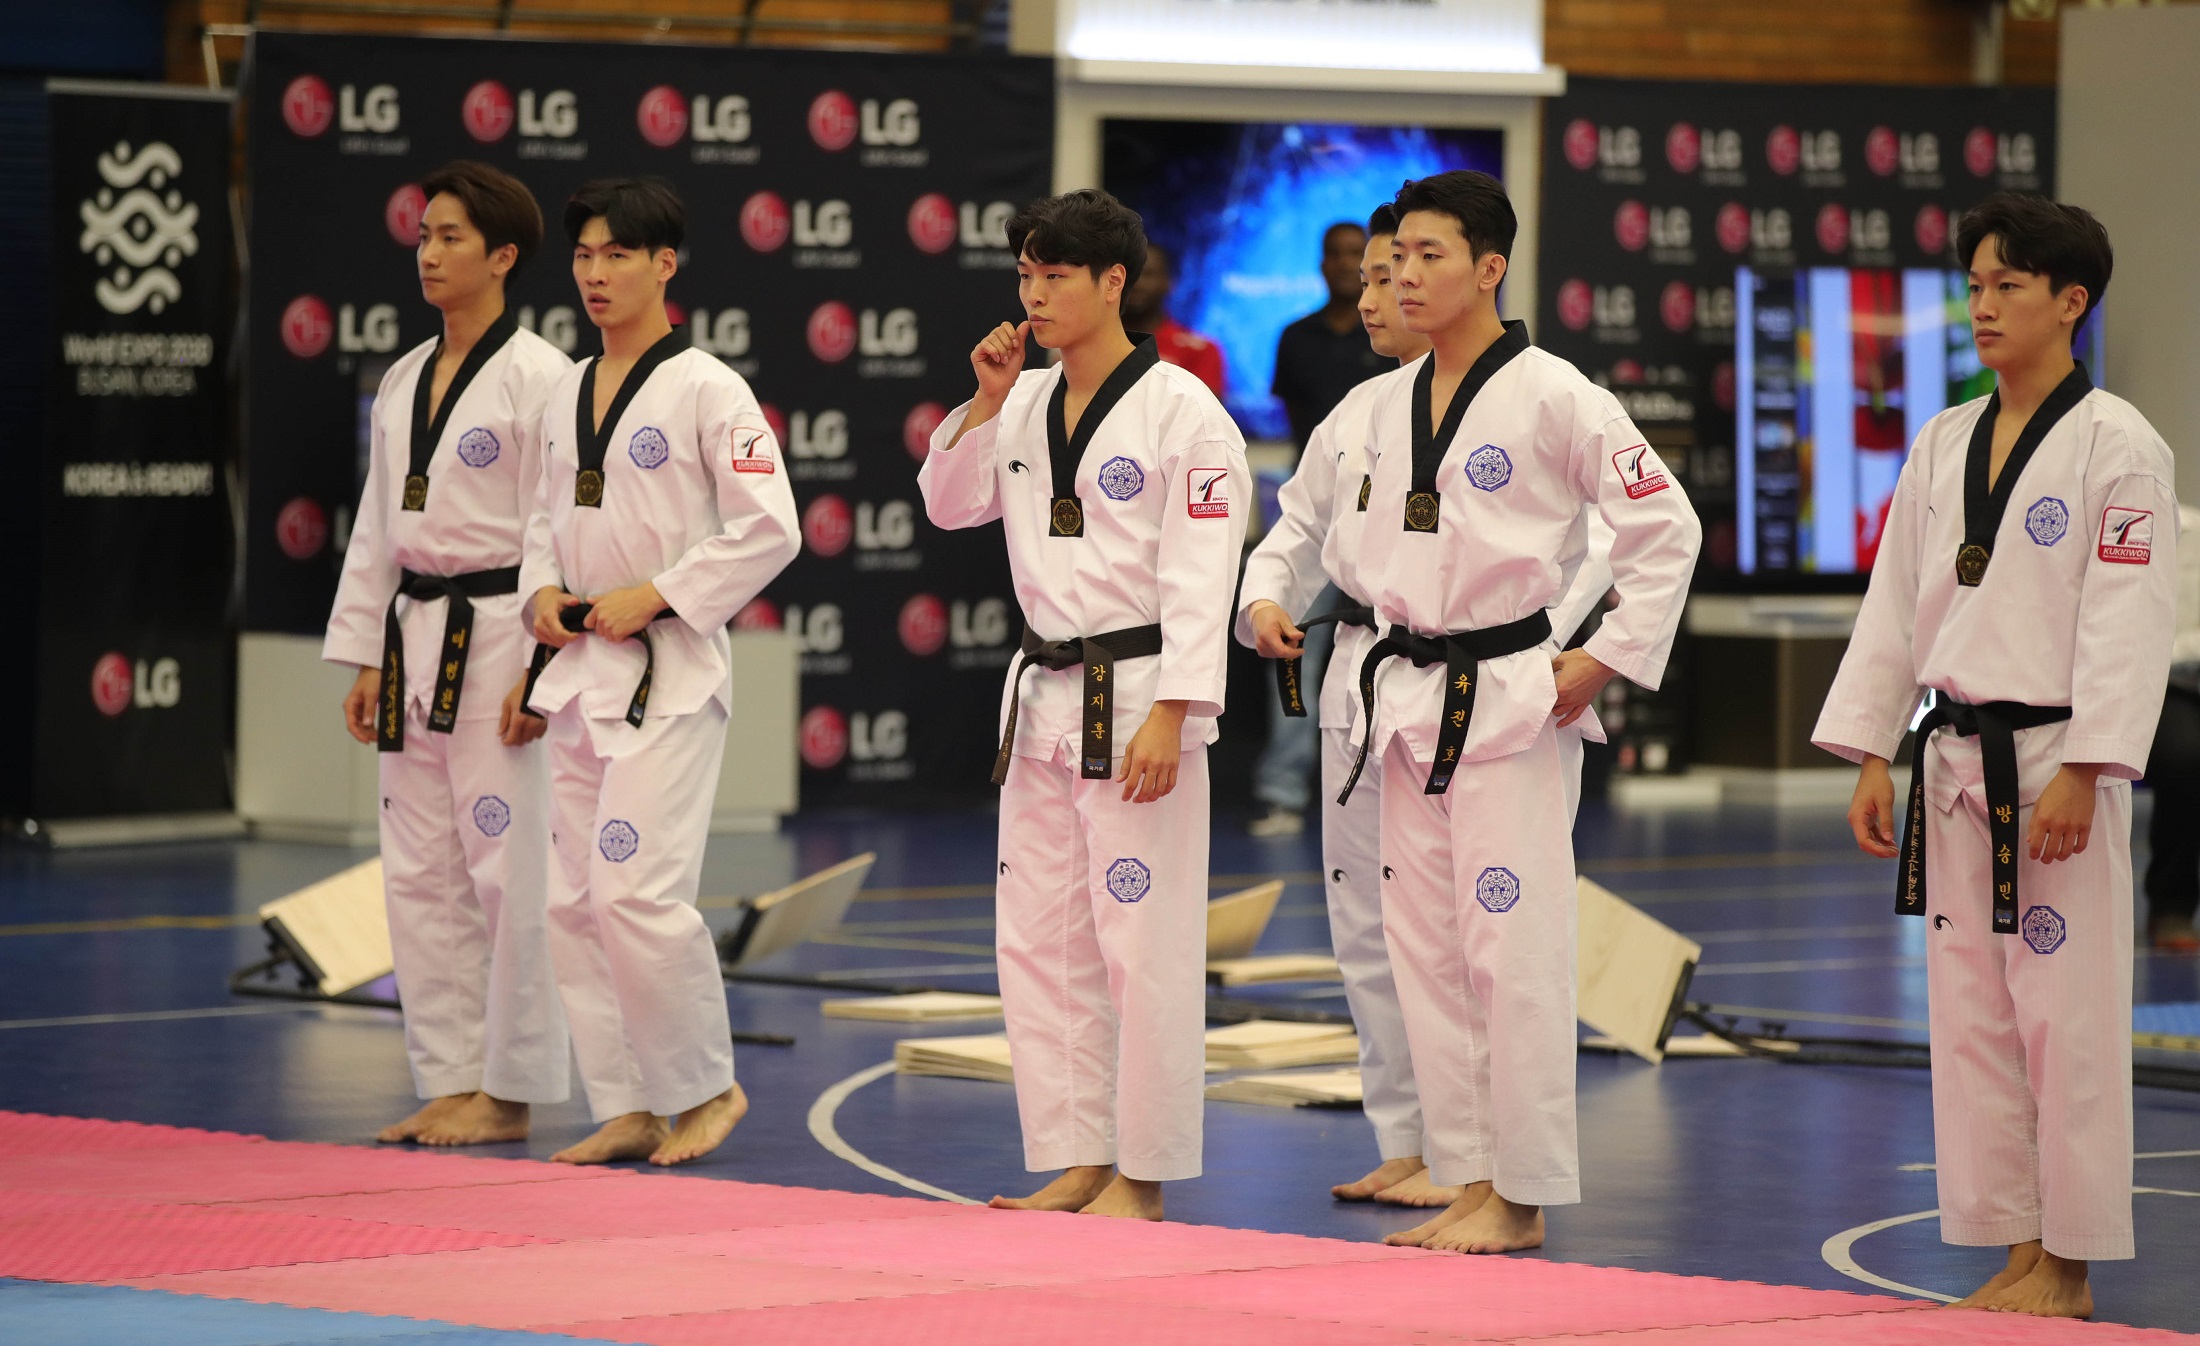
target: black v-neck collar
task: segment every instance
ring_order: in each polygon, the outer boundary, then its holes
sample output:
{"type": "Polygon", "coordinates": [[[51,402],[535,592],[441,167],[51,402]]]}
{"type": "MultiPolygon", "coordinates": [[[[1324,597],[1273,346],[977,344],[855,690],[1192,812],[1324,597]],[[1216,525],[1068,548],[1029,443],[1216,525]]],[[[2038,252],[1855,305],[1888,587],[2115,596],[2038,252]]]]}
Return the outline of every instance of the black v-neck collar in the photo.
{"type": "Polygon", "coordinates": [[[1505,321],[1503,333],[1474,362],[1449,401],[1441,425],[1432,427],[1436,359],[1431,353],[1415,376],[1411,405],[1412,427],[1412,483],[1407,502],[1406,529],[1417,532],[1435,532],[1437,516],[1436,475],[1470,407],[1493,376],[1531,346],[1524,321],[1505,321]]]}
{"type": "Polygon", "coordinates": [[[1987,486],[1995,429],[2002,406],[1998,386],[1974,426],[1967,448],[1964,477],[1964,540],[1958,555],[1958,583],[1972,588],[1983,578],[2002,520],[2025,467],[2049,432],[2094,389],[2084,363],[2076,362],[2072,371],[2049,393],[2024,426],[1990,491],[1987,486]]]}
{"type": "Polygon", "coordinates": [[[593,357],[586,366],[580,384],[576,414],[576,447],[581,471],[600,472],[607,457],[612,435],[625,411],[657,368],[688,348],[683,327],[675,326],[642,354],[626,375],[602,423],[592,427],[596,372],[602,357],[593,357]]]}
{"type": "Polygon", "coordinates": [[[1082,509],[1076,503],[1075,478],[1084,453],[1106,418],[1147,372],[1159,363],[1158,346],[1150,336],[1136,334],[1133,350],[1108,374],[1081,415],[1074,435],[1066,427],[1067,370],[1056,382],[1048,402],[1046,420],[1055,518],[1066,522],[1074,514],[1077,527],[1054,526],[1054,536],[1077,536],[1082,534],[1082,509]],[[1069,509],[1061,507],[1064,500],[1073,502],[1069,509]]]}
{"type": "Polygon", "coordinates": [[[408,489],[417,479],[424,504],[426,470],[463,393],[488,362],[510,341],[518,329],[517,315],[507,308],[475,342],[453,377],[440,403],[430,412],[435,372],[444,345],[441,337],[418,373],[410,423],[408,489]]]}

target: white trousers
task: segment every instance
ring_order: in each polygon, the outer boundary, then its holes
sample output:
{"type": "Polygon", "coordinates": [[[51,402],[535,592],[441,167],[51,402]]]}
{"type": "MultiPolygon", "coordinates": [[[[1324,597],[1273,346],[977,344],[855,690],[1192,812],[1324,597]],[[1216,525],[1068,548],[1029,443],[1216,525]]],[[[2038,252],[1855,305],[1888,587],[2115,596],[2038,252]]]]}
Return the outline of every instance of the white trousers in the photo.
{"type": "Polygon", "coordinates": [[[1455,1186],[1489,1179],[1506,1199],[1528,1205],[1572,1204],[1580,1199],[1575,1104],[1575,973],[1577,914],[1571,822],[1580,766],[1580,737],[1549,722],[1531,747],[1507,757],[1461,766],[1444,796],[1423,794],[1428,771],[1396,737],[1386,750],[1382,782],[1383,921],[1424,1115],[1425,1153],[1433,1183],[1455,1186]]]}
{"type": "Polygon", "coordinates": [[[450,734],[430,733],[420,707],[409,709],[402,753],[378,753],[381,802],[379,825],[387,911],[410,1063],[418,1096],[427,1099],[481,1090],[508,1102],[554,1103],[569,1095],[568,1039],[555,988],[545,928],[545,878],[548,826],[544,756],[536,747],[508,748],[498,740],[496,719],[461,719],[450,734]]]}
{"type": "Polygon", "coordinates": [[[1357,754],[1347,729],[1322,729],[1322,846],[1331,939],[1358,1037],[1364,1113],[1375,1129],[1380,1157],[1386,1160],[1422,1155],[1423,1123],[1407,1032],[1384,935],[1379,852],[1383,759],[1372,754],[1348,804],[1336,801],[1357,754]]]}
{"type": "MultiPolygon", "coordinates": [[[[1991,932],[1991,869],[1987,820],[1965,796],[1947,813],[1927,808],[1927,947],[1937,1178],[1943,1240],[1962,1246],[2002,1246],[2038,1239],[2055,1256],[2089,1261],[2133,1257],[2132,971],[2134,907],[2130,844],[2131,786],[2119,781],[2097,791],[2093,831],[2085,852],[2051,866],[2019,858],[2019,933],[2005,936],[1991,932]]],[[[2019,835],[2029,826],[2031,806],[2020,810],[2019,835]]]]}
{"type": "Polygon", "coordinates": [[[714,701],[693,714],[647,718],[639,729],[620,719],[589,719],[578,696],[548,718],[554,862],[548,887],[551,951],[592,1116],[599,1122],[636,1111],[673,1116],[721,1094],[735,1082],[730,1023],[714,941],[696,904],[713,800],[724,748],[727,718],[714,701]]]}
{"type": "Polygon", "coordinates": [[[1159,801],[1123,803],[1120,783],[1080,779],[1074,757],[1014,757],[1000,798],[997,894],[998,967],[1027,1166],[1032,1172],[1113,1163],[1125,1177],[1152,1182],[1190,1178],[1201,1173],[1204,1088],[1205,942],[1209,844],[1209,784],[1205,746],[1183,752],[1176,787],[1159,801]]]}

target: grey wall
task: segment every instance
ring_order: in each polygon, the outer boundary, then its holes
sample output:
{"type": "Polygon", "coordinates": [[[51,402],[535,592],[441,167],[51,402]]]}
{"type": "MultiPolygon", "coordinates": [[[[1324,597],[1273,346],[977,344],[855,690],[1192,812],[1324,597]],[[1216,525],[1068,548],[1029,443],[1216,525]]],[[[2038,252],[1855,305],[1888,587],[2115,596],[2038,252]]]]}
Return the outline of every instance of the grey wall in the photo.
{"type": "Polygon", "coordinates": [[[2139,9],[2065,9],[2062,18],[2057,196],[2093,211],[2110,231],[2117,263],[2105,310],[2106,387],[2135,404],[2177,453],[2180,497],[2200,501],[2200,265],[2194,265],[2200,218],[2200,4],[2139,9]]]}

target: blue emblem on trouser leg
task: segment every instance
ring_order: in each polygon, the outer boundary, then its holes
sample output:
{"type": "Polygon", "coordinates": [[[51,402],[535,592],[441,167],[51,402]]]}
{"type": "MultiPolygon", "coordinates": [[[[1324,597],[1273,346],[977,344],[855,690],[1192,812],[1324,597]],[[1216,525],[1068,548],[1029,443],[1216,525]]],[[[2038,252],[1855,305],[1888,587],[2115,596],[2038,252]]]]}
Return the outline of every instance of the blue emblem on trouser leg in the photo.
{"type": "Polygon", "coordinates": [[[2051,954],[2061,947],[2067,937],[2067,924],[2064,918],[2050,906],[2032,906],[2024,912],[2020,925],[2020,935],[2035,952],[2043,955],[2051,954]]]}
{"type": "Polygon", "coordinates": [[[504,800],[492,795],[479,797],[471,813],[478,829],[486,836],[495,837],[507,829],[511,820],[511,810],[504,800]]]}
{"type": "Polygon", "coordinates": [[[1106,881],[1109,892],[1120,903],[1136,903],[1147,893],[1151,882],[1151,872],[1145,864],[1134,858],[1122,858],[1113,862],[1107,870],[1106,881]]]}
{"type": "Polygon", "coordinates": [[[1492,867],[1483,869],[1478,879],[1475,893],[1477,901],[1487,910],[1493,913],[1502,913],[1512,908],[1520,899],[1521,889],[1518,877],[1507,868],[1492,867]]]}
{"type": "Polygon", "coordinates": [[[638,831],[629,822],[614,819],[606,824],[600,833],[599,848],[606,859],[621,864],[637,852],[639,843],[638,831]]]}

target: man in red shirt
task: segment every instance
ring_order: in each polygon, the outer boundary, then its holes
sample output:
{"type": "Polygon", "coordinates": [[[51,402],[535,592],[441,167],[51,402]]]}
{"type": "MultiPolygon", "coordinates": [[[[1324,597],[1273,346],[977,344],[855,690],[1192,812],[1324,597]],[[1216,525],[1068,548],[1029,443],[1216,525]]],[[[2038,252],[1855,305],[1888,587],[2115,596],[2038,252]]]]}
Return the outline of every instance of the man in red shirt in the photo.
{"type": "Polygon", "coordinates": [[[1164,248],[1148,243],[1145,269],[1122,297],[1122,319],[1127,330],[1152,333],[1160,359],[1194,373],[1219,399],[1223,396],[1225,383],[1224,356],[1218,343],[1174,321],[1166,311],[1173,285],[1173,260],[1164,248]]]}

